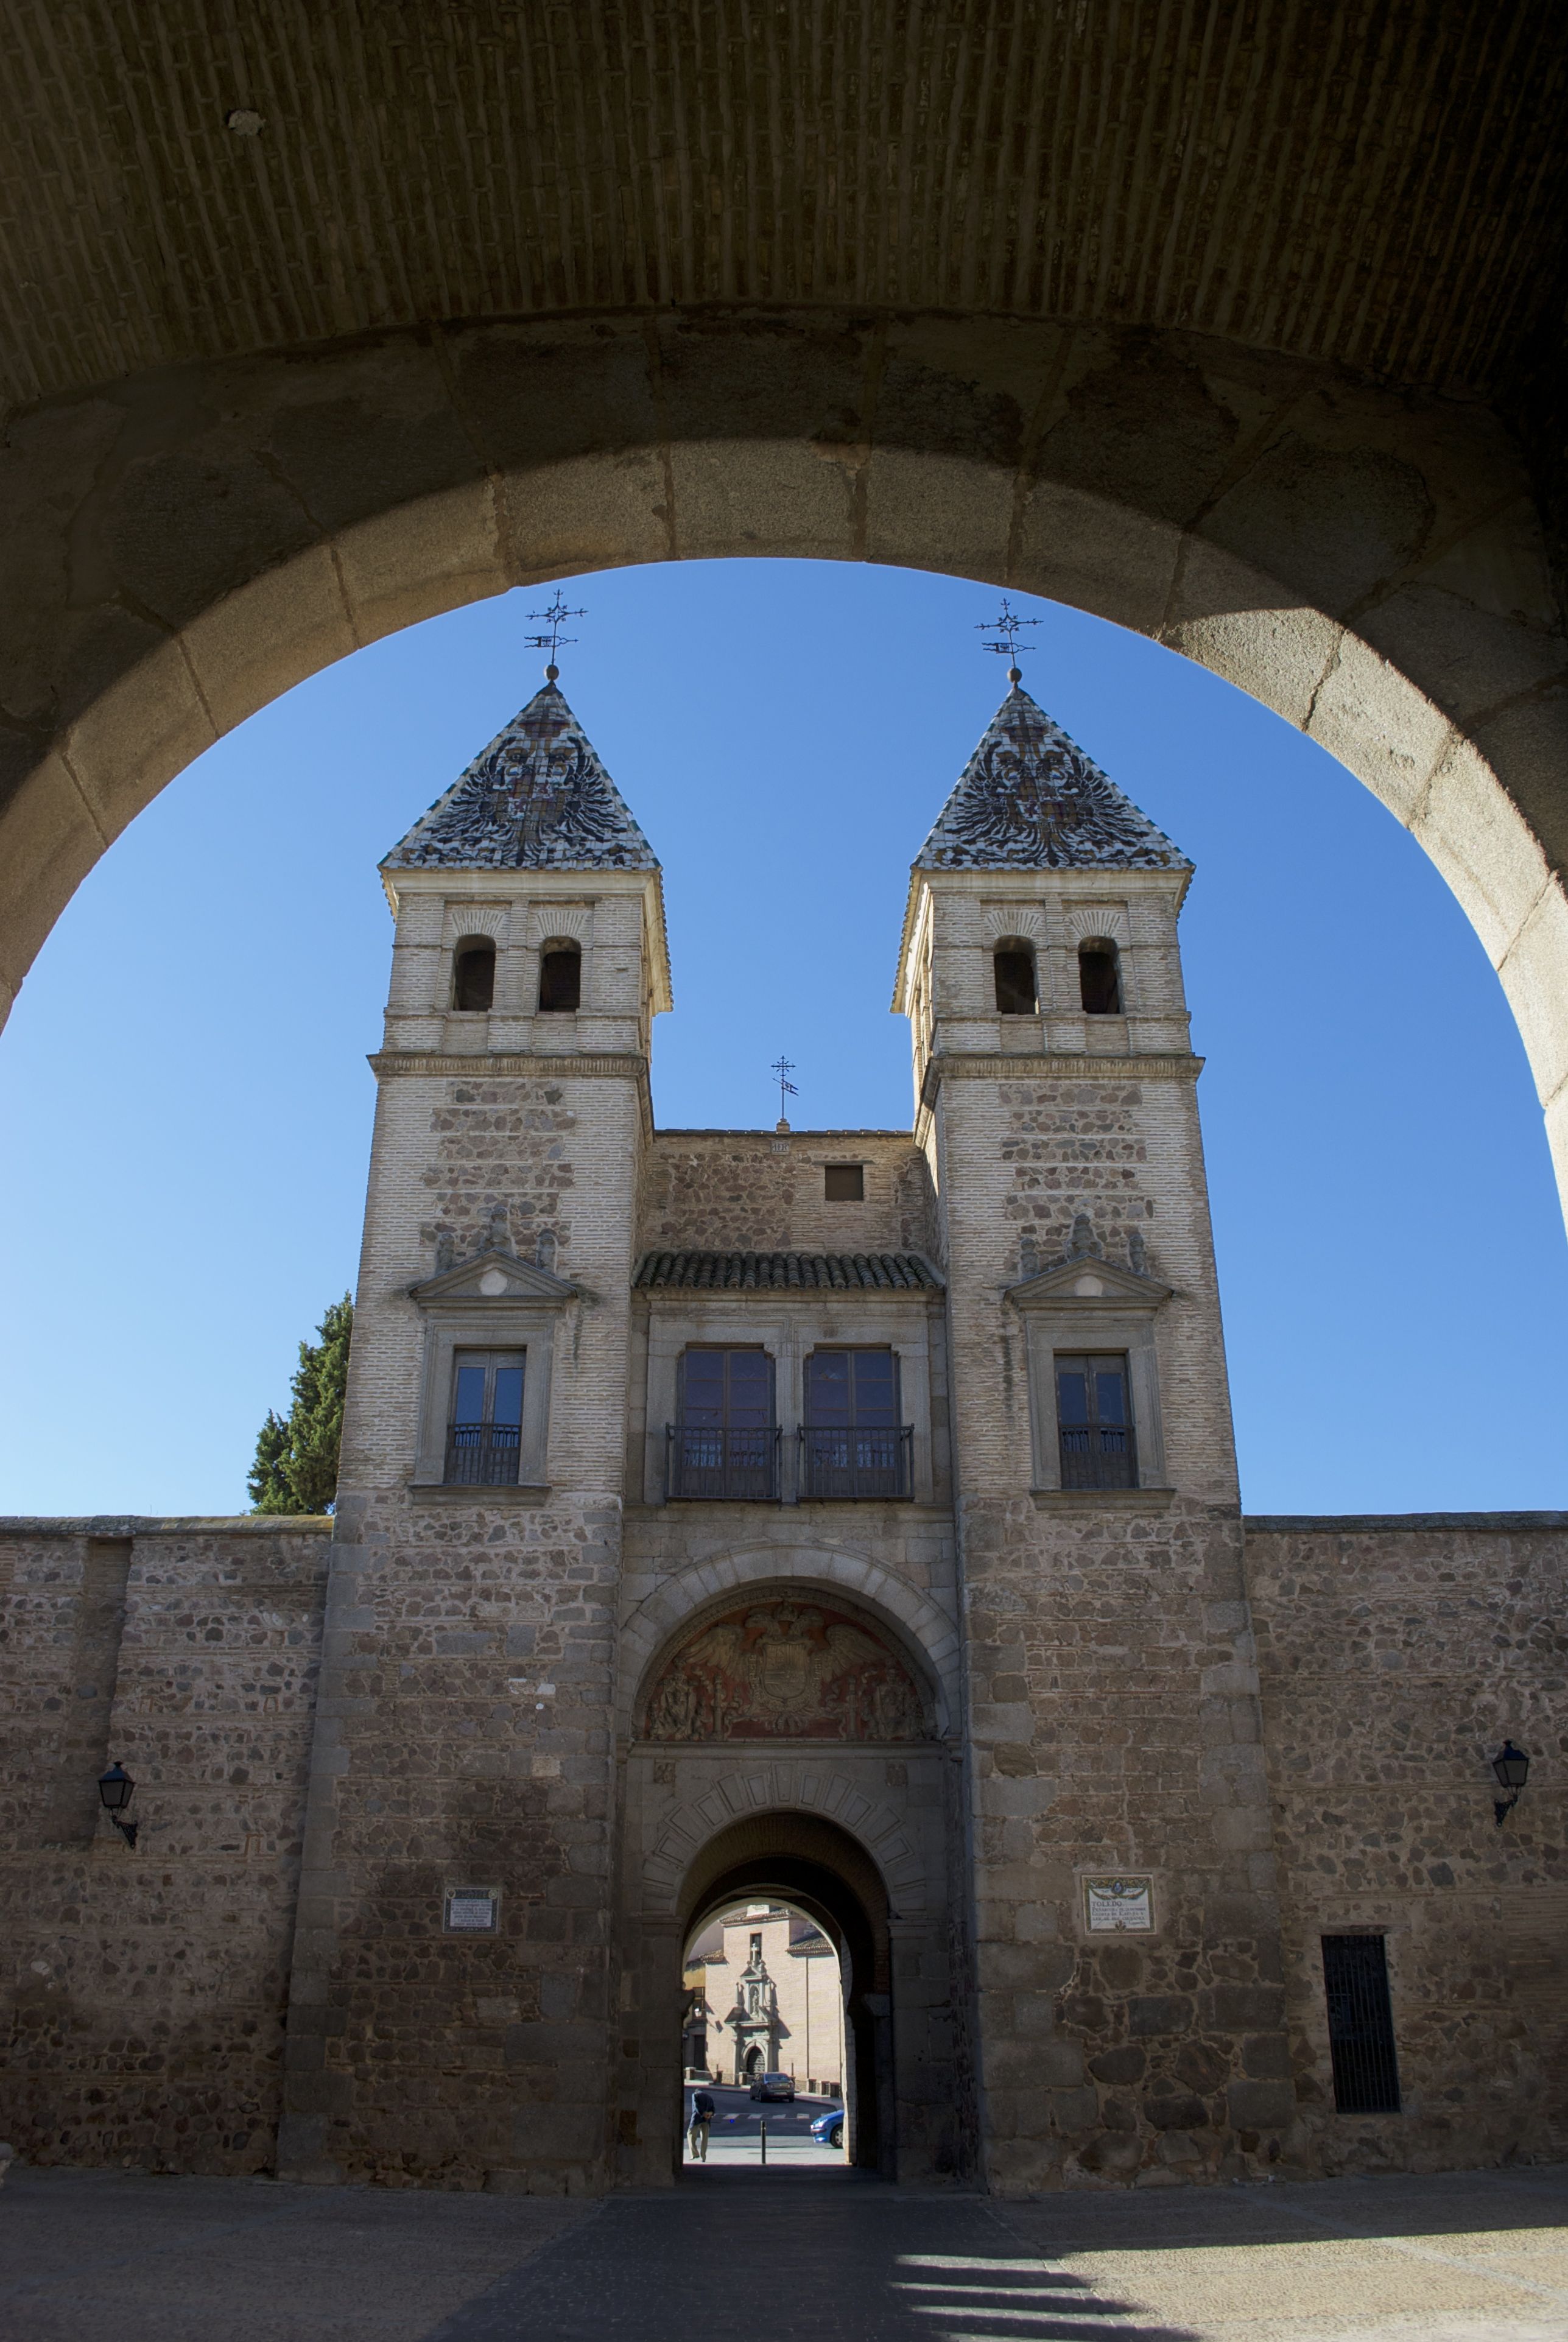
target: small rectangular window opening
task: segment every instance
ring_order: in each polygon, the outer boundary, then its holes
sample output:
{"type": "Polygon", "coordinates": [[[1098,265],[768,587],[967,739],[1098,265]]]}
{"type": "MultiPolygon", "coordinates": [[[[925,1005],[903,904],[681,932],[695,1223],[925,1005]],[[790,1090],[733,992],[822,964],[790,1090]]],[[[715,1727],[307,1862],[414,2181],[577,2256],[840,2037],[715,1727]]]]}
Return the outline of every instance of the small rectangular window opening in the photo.
{"type": "Polygon", "coordinates": [[[575,1013],[580,1007],[582,956],[577,946],[562,944],[546,946],[542,954],[538,1006],[540,1013],[575,1013]]]}
{"type": "Polygon", "coordinates": [[[829,1164],[824,1166],[824,1201],[862,1201],[864,1195],[864,1166],[858,1163],[847,1164],[829,1164]]]}
{"type": "Polygon", "coordinates": [[[1326,2004],[1336,2110],[1342,2114],[1399,2113],[1401,2105],[1384,1939],[1382,1935],[1344,1935],[1322,1937],[1326,2004]]]}
{"type": "Polygon", "coordinates": [[[516,1485],[520,1462],[524,1360],[523,1352],[459,1352],[455,1361],[444,1477],[448,1485],[496,1486],[516,1485]]]}
{"type": "Polygon", "coordinates": [[[1079,952],[1081,998],[1084,1012],[1093,1015],[1120,1015],[1122,1010],[1117,956],[1114,946],[1109,944],[1087,944],[1079,952]]]}
{"type": "Polygon", "coordinates": [[[1130,1488],[1136,1486],[1134,1441],[1129,1402],[1126,1356],[1112,1355],[1058,1356],[1055,1362],[1061,1479],[1064,1489],[1130,1488]]]}
{"type": "Polygon", "coordinates": [[[1034,1016],[1038,1012],[1034,954],[1025,946],[1009,946],[997,948],[994,955],[994,975],[996,1009],[1002,1015],[1034,1016]]]}
{"type": "Polygon", "coordinates": [[[495,966],[494,943],[487,939],[475,939],[459,944],[454,956],[453,1004],[455,1010],[464,1012],[488,1011],[493,1006],[495,966]]]}

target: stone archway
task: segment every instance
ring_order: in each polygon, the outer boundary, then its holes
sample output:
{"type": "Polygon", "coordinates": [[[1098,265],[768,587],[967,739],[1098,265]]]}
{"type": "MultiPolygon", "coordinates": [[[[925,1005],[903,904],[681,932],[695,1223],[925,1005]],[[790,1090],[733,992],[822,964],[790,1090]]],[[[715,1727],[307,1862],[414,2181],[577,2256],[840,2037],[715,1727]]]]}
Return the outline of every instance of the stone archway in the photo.
{"type": "Polygon", "coordinates": [[[621,2184],[663,2184],[677,2170],[681,1950],[702,1917],[753,1890],[777,1895],[818,1920],[848,1966],[847,2022],[856,2074],[855,2157],[906,2177],[938,2176],[971,2167],[974,2128],[967,2080],[957,2075],[954,2008],[964,1997],[964,1980],[953,1974],[962,1822],[957,1744],[936,1734],[936,1678],[886,1613],[828,1583],[819,1594],[785,1576],[743,1586],[688,1614],[641,1671],[620,1769],[621,1857],[616,1929],[625,2058],[616,2117],[621,2184]],[[762,1648],[813,1636],[824,1653],[815,1689],[794,1699],[788,1666],[775,1679],[754,1658],[751,1677],[757,1702],[669,1708],[658,1693],[690,1654],[699,1678],[717,1665],[735,1675],[748,1622],[762,1648]],[[841,1696],[858,1676],[864,1682],[901,1674],[922,1708],[841,1696]],[[932,2089],[934,2067],[949,2075],[946,2087],[932,2089]],[[782,1637],[770,1632],[775,1610],[787,1621],[782,1637]]]}
{"type": "Polygon", "coordinates": [[[1440,867],[1483,941],[1517,1016],[1565,1182],[1568,1178],[1568,802],[1561,777],[1568,656],[1519,449],[1485,406],[1351,378],[1333,364],[1172,330],[903,312],[729,308],[462,325],[195,365],[38,407],[11,426],[12,523],[1,586],[20,615],[9,648],[12,791],[0,818],[0,982],[14,989],[75,885],[139,809],[200,750],[305,675],[399,626],[518,584],[632,562],[768,554],[895,563],[1024,587],[1146,633],[1225,676],[1316,738],[1380,796],[1440,867]]]}
{"type": "Polygon", "coordinates": [[[837,1825],[786,1809],[770,1809],[729,1826],[705,1847],[682,1887],[683,1939],[727,1904],[754,1894],[764,1894],[794,1906],[817,1923],[834,1944],[841,1965],[848,2070],[845,2076],[850,2159],[859,2167],[898,2176],[900,2121],[891,1912],[886,1882],[857,1838],[837,1825]]]}

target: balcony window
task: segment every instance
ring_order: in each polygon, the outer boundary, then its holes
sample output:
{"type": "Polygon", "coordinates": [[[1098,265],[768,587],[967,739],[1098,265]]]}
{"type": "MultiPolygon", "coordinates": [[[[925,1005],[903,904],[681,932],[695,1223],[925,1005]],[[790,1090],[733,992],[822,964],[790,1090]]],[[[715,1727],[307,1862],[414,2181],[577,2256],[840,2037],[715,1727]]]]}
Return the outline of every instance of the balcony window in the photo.
{"type": "Polygon", "coordinates": [[[1055,1366],[1061,1485],[1065,1489],[1130,1488],[1136,1486],[1134,1440],[1128,1398],[1127,1360],[1125,1355],[1057,1356],[1055,1366]]]}
{"type": "Polygon", "coordinates": [[[801,1432],[803,1460],[802,1496],[809,1500],[908,1497],[913,1431],[902,1424],[897,1356],[890,1349],[825,1349],[814,1352],[805,1362],[805,1421],[801,1432]]]}
{"type": "Polygon", "coordinates": [[[778,1498],[778,1432],[774,1423],[773,1360],[761,1349],[692,1348],[681,1360],[677,1424],[667,1428],[667,1494],[672,1497],[768,1501],[778,1498]]]}
{"type": "Polygon", "coordinates": [[[452,1411],[449,1420],[444,1479],[449,1486],[516,1486],[520,1456],[524,1381],[524,1353],[459,1351],[454,1361],[452,1411]]]}

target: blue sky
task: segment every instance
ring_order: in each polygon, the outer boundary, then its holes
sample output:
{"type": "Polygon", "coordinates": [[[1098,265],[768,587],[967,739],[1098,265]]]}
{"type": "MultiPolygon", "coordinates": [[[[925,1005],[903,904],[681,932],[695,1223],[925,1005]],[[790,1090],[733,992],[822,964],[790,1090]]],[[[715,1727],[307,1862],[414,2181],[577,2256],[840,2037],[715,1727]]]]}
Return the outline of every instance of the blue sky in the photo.
{"type": "MultiPolygon", "coordinates": [[[[354,1277],[391,929],[375,862],[537,686],[541,656],[522,645],[536,591],[448,615],[355,655],[265,710],[175,780],[85,881],[38,960],[0,1046],[0,1086],[13,1138],[3,1166],[4,1279],[13,1326],[0,1419],[0,1511],[193,1513],[240,1510],[257,1425],[285,1396],[298,1342],[354,1277]]],[[[1244,1496],[1254,1513],[1493,1509],[1568,1505],[1568,1253],[1522,1046],[1483,950],[1432,865],[1358,782],[1275,716],[1172,654],[1074,611],[1015,596],[1042,621],[1024,670],[1034,695],[1198,863],[1183,927],[1244,1496]]],[[[964,581],[866,566],[756,561],[619,570],[566,586],[589,611],[562,662],[564,687],[664,864],[677,1008],[655,1026],[654,1110],[664,1126],[762,1126],[778,1111],[768,1067],[782,1049],[796,1062],[795,1126],[908,1126],[908,1032],[887,1010],[909,862],[1005,686],[974,629],[997,596],[964,581]]]]}

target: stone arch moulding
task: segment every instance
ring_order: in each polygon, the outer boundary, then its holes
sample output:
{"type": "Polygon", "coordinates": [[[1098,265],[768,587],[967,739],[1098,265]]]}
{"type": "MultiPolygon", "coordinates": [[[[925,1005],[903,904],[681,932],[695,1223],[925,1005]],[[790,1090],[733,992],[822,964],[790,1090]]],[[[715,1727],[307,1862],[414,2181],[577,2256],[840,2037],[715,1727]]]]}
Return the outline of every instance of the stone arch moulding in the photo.
{"type": "Polygon", "coordinates": [[[641,1867],[642,1907],[644,1917],[678,1917],[684,1880],[705,1845],[738,1822],[777,1813],[796,1813],[835,1823],[863,1847],[873,1861],[886,1888],[890,1909],[907,1921],[924,1912],[930,1892],[924,1864],[904,1823],[891,1808],[867,1797],[825,1751],[817,1755],[766,1757],[735,1767],[726,1777],[667,1817],[641,1867]]]}
{"type": "Polygon", "coordinates": [[[620,1638],[617,1730],[623,1740],[633,1736],[639,1704],[674,1641],[697,1625],[704,1614],[774,1586],[831,1601],[837,1596],[864,1606],[910,1646],[936,1695],[935,1727],[939,1737],[952,1729],[958,1712],[959,1636],[954,1619],[937,1602],[876,1562],[839,1547],[764,1545],[736,1549],[691,1564],[667,1578],[635,1606],[623,1623],[620,1638]]]}
{"type": "Polygon", "coordinates": [[[43,404],[12,420],[0,472],[0,601],[8,620],[0,853],[0,981],[13,992],[61,907],[102,851],[166,782],[215,739],[307,675],[401,626],[513,586],[627,563],[743,555],[848,558],[935,570],[1048,596],[1151,636],[1225,677],[1307,732],[1369,785],[1433,857],[1478,931],[1518,1020],[1568,1194],[1568,656],[1521,454],[1500,418],[1480,402],[1375,384],[1331,365],[1176,330],[970,315],[707,308],[445,325],[334,344],[175,366],[43,404]]]}

